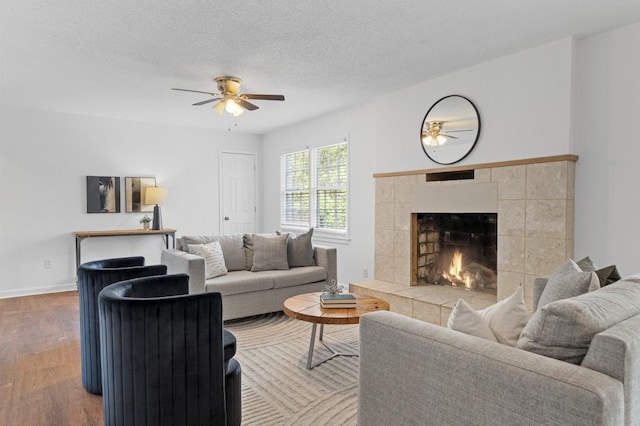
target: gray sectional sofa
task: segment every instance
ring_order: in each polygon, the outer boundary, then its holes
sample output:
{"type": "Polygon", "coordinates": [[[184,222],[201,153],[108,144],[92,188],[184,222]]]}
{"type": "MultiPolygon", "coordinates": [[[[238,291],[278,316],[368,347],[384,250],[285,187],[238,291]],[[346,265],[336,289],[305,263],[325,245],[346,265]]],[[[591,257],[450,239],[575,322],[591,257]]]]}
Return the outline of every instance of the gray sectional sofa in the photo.
{"type": "MultiPolygon", "coordinates": [[[[360,320],[360,376],[358,422],[361,426],[391,424],[414,425],[422,424],[437,425],[640,425],[640,291],[640,277],[631,277],[600,289],[541,307],[537,312],[544,311],[542,329],[555,329],[556,338],[565,339],[571,349],[582,348],[586,354],[578,365],[476,337],[390,312],[378,312],[365,315],[360,320]]],[[[533,298],[538,298],[546,284],[546,279],[536,279],[533,298]]]]}
{"type": "Polygon", "coordinates": [[[244,234],[189,236],[183,236],[177,240],[176,249],[163,250],[160,263],[166,265],[169,274],[184,273],[189,275],[189,293],[220,292],[223,297],[223,318],[227,320],[282,310],[284,300],[291,296],[304,293],[322,291],[325,285],[337,279],[336,248],[311,246],[311,232],[295,238],[290,237],[283,254],[279,248],[269,247],[269,251],[261,250],[255,240],[265,241],[266,236],[269,241],[288,237],[271,234],[244,234]],[[214,278],[206,279],[205,258],[189,253],[189,245],[207,244],[218,240],[222,249],[227,273],[214,278]],[[255,270],[254,255],[256,262],[262,261],[260,270],[255,270]],[[268,269],[270,264],[279,269],[268,269]]]}

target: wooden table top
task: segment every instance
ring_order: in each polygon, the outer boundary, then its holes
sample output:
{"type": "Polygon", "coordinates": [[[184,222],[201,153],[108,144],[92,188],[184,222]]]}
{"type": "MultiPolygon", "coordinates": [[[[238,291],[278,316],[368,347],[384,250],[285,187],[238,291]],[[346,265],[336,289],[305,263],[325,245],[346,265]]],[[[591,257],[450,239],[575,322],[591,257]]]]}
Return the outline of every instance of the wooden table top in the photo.
{"type": "Polygon", "coordinates": [[[166,228],[158,230],[146,229],[138,229],[116,230],[88,231],[77,231],[73,232],[74,236],[78,238],[100,237],[117,236],[145,235],[152,235],[156,234],[160,235],[173,234],[177,231],[174,229],[166,228]]]}
{"type": "Polygon", "coordinates": [[[371,312],[389,309],[389,304],[385,301],[376,297],[353,294],[356,298],[356,308],[322,308],[320,305],[320,292],[297,295],[289,298],[284,303],[284,311],[286,315],[292,318],[309,322],[323,324],[358,324],[361,315],[371,312]]]}

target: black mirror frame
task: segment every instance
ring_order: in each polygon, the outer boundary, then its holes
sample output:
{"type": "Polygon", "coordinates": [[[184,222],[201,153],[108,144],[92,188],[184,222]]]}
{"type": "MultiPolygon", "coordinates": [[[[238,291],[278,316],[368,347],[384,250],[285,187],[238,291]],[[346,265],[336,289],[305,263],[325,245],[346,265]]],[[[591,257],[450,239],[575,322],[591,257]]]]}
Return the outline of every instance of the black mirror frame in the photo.
{"type": "Polygon", "coordinates": [[[461,95],[448,95],[441,98],[431,106],[423,118],[420,129],[420,137],[419,135],[420,144],[425,154],[431,160],[438,164],[445,165],[449,165],[457,163],[464,159],[472,152],[476,145],[480,136],[481,126],[481,119],[477,106],[468,98],[461,95]],[[452,97],[462,98],[468,102],[472,107],[476,115],[477,123],[477,130],[475,139],[472,145],[465,154],[451,162],[444,162],[434,159],[427,151],[422,140],[424,125],[430,112],[441,102],[452,97]]]}

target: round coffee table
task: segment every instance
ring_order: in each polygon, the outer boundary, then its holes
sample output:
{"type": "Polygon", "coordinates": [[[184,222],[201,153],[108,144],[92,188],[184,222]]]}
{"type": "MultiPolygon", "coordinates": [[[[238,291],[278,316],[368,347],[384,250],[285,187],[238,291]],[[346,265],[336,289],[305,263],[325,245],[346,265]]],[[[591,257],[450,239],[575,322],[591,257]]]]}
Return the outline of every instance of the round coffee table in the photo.
{"type": "Polygon", "coordinates": [[[336,351],[323,341],[323,329],[325,324],[343,325],[354,324],[358,324],[361,315],[371,312],[389,309],[389,304],[384,300],[374,297],[355,294],[356,300],[356,308],[322,308],[320,305],[320,292],[297,295],[289,298],[284,303],[284,313],[292,318],[313,323],[306,369],[310,369],[337,356],[358,356],[358,353],[348,353],[336,351]],[[320,326],[319,341],[331,352],[330,356],[315,363],[312,362],[316,332],[318,323],[320,326]]]}

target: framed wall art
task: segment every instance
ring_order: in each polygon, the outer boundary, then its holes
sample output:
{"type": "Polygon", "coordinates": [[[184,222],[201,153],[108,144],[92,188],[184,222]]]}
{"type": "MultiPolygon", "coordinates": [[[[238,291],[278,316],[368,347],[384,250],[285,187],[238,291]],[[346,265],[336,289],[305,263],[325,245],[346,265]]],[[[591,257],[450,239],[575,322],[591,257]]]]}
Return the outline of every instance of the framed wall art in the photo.
{"type": "Polygon", "coordinates": [[[120,177],[91,176],[87,176],[86,194],[87,202],[87,213],[120,213],[120,177]]]}
{"type": "Polygon", "coordinates": [[[146,187],[153,187],[156,185],[156,181],[155,177],[125,177],[125,212],[153,212],[154,205],[150,205],[144,204],[146,187]]]}

